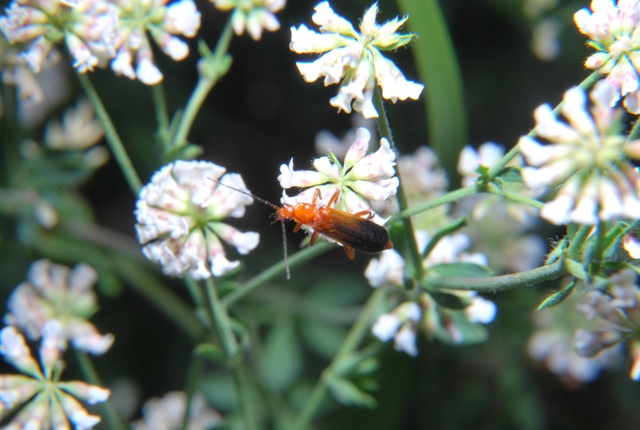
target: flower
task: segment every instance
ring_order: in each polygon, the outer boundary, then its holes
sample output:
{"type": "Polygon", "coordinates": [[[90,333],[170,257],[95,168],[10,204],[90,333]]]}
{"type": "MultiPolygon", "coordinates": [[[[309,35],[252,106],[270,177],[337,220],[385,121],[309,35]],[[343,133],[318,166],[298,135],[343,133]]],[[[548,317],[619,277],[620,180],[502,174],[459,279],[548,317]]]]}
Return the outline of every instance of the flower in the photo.
{"type": "Polygon", "coordinates": [[[619,0],[616,5],[612,0],[593,0],[591,4],[591,10],[584,8],[575,13],[574,20],[580,32],[589,37],[588,45],[597,51],[586,60],[585,66],[590,69],[596,69],[601,75],[606,75],[606,80],[616,89],[615,101],[621,96],[625,97],[624,104],[629,111],[636,114],[640,113],[640,87],[638,77],[640,70],[638,66],[640,59],[640,41],[637,36],[640,23],[640,3],[636,0],[619,0]]]}
{"type": "Polygon", "coordinates": [[[274,14],[284,8],[286,0],[211,0],[218,9],[225,11],[234,9],[231,19],[234,32],[238,35],[242,35],[246,30],[254,40],[258,41],[261,37],[263,29],[273,32],[279,29],[280,25],[274,14]]]}
{"type": "Polygon", "coordinates": [[[394,347],[397,351],[404,352],[414,357],[418,355],[416,344],[417,323],[421,320],[422,314],[420,306],[414,302],[405,302],[390,313],[380,315],[372,327],[372,331],[374,335],[384,342],[394,338],[394,347]]]}
{"type": "Polygon", "coordinates": [[[77,429],[90,429],[101,421],[99,416],[89,415],[77,399],[93,404],[103,402],[111,395],[109,390],[80,381],[63,382],[59,380],[59,375],[64,365],[60,358],[61,352],[59,347],[62,328],[57,321],[48,321],[43,330],[40,351],[40,364],[31,356],[31,352],[22,335],[13,327],[7,327],[0,331],[0,352],[6,361],[25,375],[9,374],[0,375],[0,419],[8,416],[13,411],[18,410],[4,429],[31,429],[70,428],[69,421],[77,429]]]}
{"type": "Polygon", "coordinates": [[[182,276],[186,274],[196,279],[203,279],[212,276],[220,276],[237,267],[240,263],[227,260],[221,240],[235,247],[240,254],[246,254],[255,248],[259,241],[259,234],[254,232],[243,233],[221,221],[228,217],[240,218],[245,214],[245,206],[253,202],[251,197],[218,184],[211,179],[247,192],[244,182],[239,174],[224,174],[226,169],[213,163],[200,161],[177,161],[164,167],[153,175],[151,182],[140,191],[135,213],[138,222],[136,226],[139,242],[145,245],[142,252],[151,260],[162,264],[165,275],[182,276]]]}
{"type": "Polygon", "coordinates": [[[314,62],[298,62],[297,65],[306,82],[313,82],[323,75],[325,86],[341,82],[338,95],[329,102],[340,111],[351,112],[352,107],[367,118],[377,118],[378,113],[373,104],[373,93],[376,83],[382,88],[382,97],[393,102],[409,98],[417,100],[424,87],[422,84],[406,80],[404,76],[394,63],[383,56],[380,51],[391,51],[408,44],[415,36],[411,34],[403,35],[396,32],[408,18],[396,18],[382,25],[376,24],[375,19],[378,12],[378,4],[373,4],[365,13],[360,25],[360,32],[356,31],[348,21],[334,12],[327,1],[317,4],[312,20],[320,27],[320,34],[302,24],[299,28],[291,27],[292,37],[290,48],[294,52],[304,54],[309,53],[324,54],[314,62]]]}
{"type": "Polygon", "coordinates": [[[64,343],[61,347],[66,348],[67,339],[73,344],[74,348],[86,351],[96,355],[105,353],[115,340],[112,334],[102,335],[87,319],[97,311],[96,296],[92,288],[97,279],[96,271],[86,264],[80,263],[73,268],[53,263],[45,258],[32,263],[27,276],[28,280],[19,285],[10,296],[7,305],[9,312],[5,317],[4,322],[20,329],[32,340],[40,339],[48,323],[55,320],[61,329],[60,338],[64,343]]]}
{"type": "MultiPolygon", "coordinates": [[[[285,189],[296,187],[305,188],[298,196],[290,197],[283,193],[282,203],[292,205],[303,202],[308,203],[312,202],[316,189],[320,190],[321,200],[316,203],[326,204],[336,191],[340,191],[340,197],[334,206],[338,209],[351,213],[355,213],[372,210],[370,201],[383,201],[396,194],[399,181],[395,174],[395,154],[386,139],[381,139],[379,148],[375,153],[367,154],[369,148],[370,132],[361,126],[356,132],[356,139],[347,152],[342,166],[335,157],[325,156],[314,160],[313,165],[317,171],[293,171],[293,158],[288,165],[281,165],[281,173],[278,177],[281,186],[285,189]]],[[[372,221],[382,225],[385,220],[376,214],[372,221]]]]}
{"type": "Polygon", "coordinates": [[[189,46],[175,35],[182,35],[188,37],[194,37],[199,29],[201,16],[192,0],[178,0],[167,6],[168,0],[114,0],[119,12],[119,21],[116,33],[117,47],[117,52],[111,64],[111,68],[119,75],[123,75],[133,79],[137,78],[146,85],[153,85],[159,83],[163,78],[162,72],[154,64],[151,46],[147,36],[147,31],[166,55],[177,61],[186,58],[189,52],[189,46]],[[137,65],[134,71],[132,63],[134,59],[137,65]]]}
{"type": "Polygon", "coordinates": [[[74,66],[82,73],[93,70],[97,66],[103,67],[115,53],[116,47],[115,33],[118,19],[117,9],[112,3],[101,0],[79,0],[72,2],[61,0],[43,1],[31,0],[19,0],[12,3],[5,10],[5,16],[0,17],[0,29],[11,43],[25,43],[30,47],[22,54],[32,70],[37,73],[50,56],[54,43],[65,42],[74,60],[74,66]]]}
{"type": "MultiPolygon", "coordinates": [[[[394,250],[386,250],[381,253],[380,257],[371,260],[365,271],[365,276],[373,288],[383,287],[388,289],[403,302],[394,311],[380,315],[372,328],[372,333],[384,342],[395,338],[395,349],[416,357],[418,352],[415,345],[418,328],[422,329],[430,339],[434,335],[445,342],[461,343],[468,340],[467,334],[478,330],[468,330],[469,325],[490,323],[494,319],[497,310],[494,303],[479,296],[474,292],[455,292],[447,291],[446,294],[456,295],[465,306],[464,309],[451,309],[441,305],[427,292],[421,292],[416,300],[414,291],[410,293],[411,301],[404,301],[407,296],[404,280],[405,262],[401,255],[394,250]]],[[[442,238],[423,262],[425,268],[447,263],[464,262],[479,264],[486,264],[486,258],[480,253],[470,254],[463,251],[470,245],[468,238],[460,233],[442,238]]],[[[420,249],[426,248],[428,233],[419,230],[416,235],[420,249]]]]}
{"type": "Polygon", "coordinates": [[[623,342],[627,342],[632,356],[632,362],[631,377],[636,380],[640,380],[640,338],[637,334],[640,328],[640,288],[636,281],[636,273],[630,269],[625,269],[608,277],[604,289],[593,285],[578,304],[577,311],[585,316],[590,323],[587,327],[577,330],[574,339],[574,346],[578,355],[584,357],[591,358],[623,342]]]}
{"type": "Polygon", "coordinates": [[[566,124],[556,119],[549,105],[545,104],[535,110],[535,117],[539,136],[549,141],[550,145],[544,145],[527,136],[521,137],[519,147],[529,166],[522,169],[522,177],[525,184],[535,190],[547,189],[563,183],[554,200],[545,204],[541,211],[542,217],[556,224],[565,224],[571,222],[591,225],[621,217],[635,219],[640,218],[640,175],[627,158],[640,159],[640,140],[627,141],[620,133],[619,110],[614,110],[611,106],[615,98],[615,89],[606,81],[599,81],[590,94],[594,106],[589,113],[586,108],[586,95],[580,87],[574,87],[565,93],[562,112],[570,124],[566,124]]]}
{"type": "MultiPolygon", "coordinates": [[[[143,405],[142,410],[143,419],[132,424],[133,430],[178,430],[182,428],[184,414],[186,409],[187,401],[187,395],[183,392],[174,391],[166,394],[161,398],[154,398],[148,401],[143,405]]],[[[201,393],[196,393],[191,400],[190,407],[189,421],[186,427],[190,430],[208,430],[221,424],[222,419],[216,411],[208,407],[206,400],[201,393]]]]}

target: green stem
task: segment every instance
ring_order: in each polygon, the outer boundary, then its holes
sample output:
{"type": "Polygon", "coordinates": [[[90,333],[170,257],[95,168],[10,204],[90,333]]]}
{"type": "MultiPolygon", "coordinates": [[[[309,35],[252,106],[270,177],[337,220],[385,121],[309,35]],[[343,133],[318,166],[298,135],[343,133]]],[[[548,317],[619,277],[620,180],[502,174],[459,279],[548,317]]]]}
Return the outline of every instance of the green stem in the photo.
{"type": "Polygon", "coordinates": [[[100,121],[104,129],[107,142],[127,181],[134,195],[138,195],[141,188],[142,184],[137,174],[122,142],[98,94],[87,75],[79,72],[76,74],[100,121]]]}
{"type": "Polygon", "coordinates": [[[584,243],[588,238],[590,234],[592,227],[588,225],[581,225],[577,231],[571,239],[567,253],[567,258],[578,261],[580,258],[580,253],[582,252],[584,243]]]}
{"type": "Polygon", "coordinates": [[[110,258],[114,261],[114,265],[120,274],[130,287],[142,295],[159,309],[179,326],[187,335],[193,339],[197,339],[202,333],[202,326],[198,320],[194,317],[192,309],[180,298],[167,287],[144,269],[140,267],[139,263],[115,253],[110,253],[110,258]]]}
{"type": "MultiPolygon", "coordinates": [[[[248,295],[260,286],[276,278],[284,275],[286,271],[286,262],[280,261],[261,273],[257,275],[239,288],[225,296],[222,300],[223,306],[227,308],[248,295]]],[[[319,242],[314,245],[304,249],[289,257],[289,264],[290,268],[295,268],[320,255],[331,249],[336,248],[336,245],[325,242],[319,242]]]]}
{"type": "Polygon", "coordinates": [[[533,285],[541,282],[559,277],[568,273],[562,259],[551,264],[527,271],[511,274],[498,276],[477,278],[471,277],[464,278],[448,277],[442,277],[434,275],[428,275],[423,282],[432,287],[453,290],[471,290],[481,292],[494,292],[510,290],[533,285]]]}
{"type": "Polygon", "coordinates": [[[432,209],[439,206],[455,202],[463,198],[472,196],[478,193],[477,187],[474,185],[462,188],[461,188],[430,200],[420,204],[417,204],[390,217],[386,224],[390,224],[403,219],[408,218],[419,213],[432,209]]]}
{"type": "Polygon", "coordinates": [[[234,334],[226,308],[222,304],[220,300],[212,277],[206,278],[206,285],[207,297],[209,304],[211,313],[222,342],[226,355],[228,359],[235,357],[238,352],[238,344],[234,334]]]}
{"type": "Polygon", "coordinates": [[[636,119],[636,120],[633,127],[626,140],[628,142],[639,138],[640,136],[640,120],[636,119]]]}
{"type": "MultiPolygon", "coordinates": [[[[421,279],[424,274],[421,255],[417,242],[412,220],[409,216],[402,219],[405,237],[413,263],[415,274],[417,279],[421,279]]],[[[400,155],[394,142],[383,101],[380,87],[376,85],[374,92],[374,104],[379,116],[377,120],[378,128],[381,137],[386,138],[397,157],[400,155]]],[[[401,211],[409,209],[408,199],[404,190],[401,172],[396,165],[396,176],[398,177],[399,183],[397,190],[396,197],[401,211]]]]}
{"type": "Polygon", "coordinates": [[[354,352],[368,334],[370,325],[378,309],[384,300],[386,291],[382,288],[378,288],[371,295],[364,307],[358,319],[352,327],[339,350],[328,367],[323,372],[302,409],[293,427],[294,430],[304,430],[310,428],[310,424],[325,398],[327,391],[327,382],[332,378],[335,371],[340,368],[342,360],[354,352]]]}
{"type": "MultiPolygon", "coordinates": [[[[85,352],[77,349],[73,349],[76,359],[87,382],[96,386],[103,386],[101,381],[91,361],[85,352]]],[[[118,416],[110,401],[106,399],[101,405],[105,419],[111,429],[123,430],[125,428],[118,416]]]]}
{"type": "Polygon", "coordinates": [[[158,126],[157,136],[162,146],[164,155],[168,152],[170,145],[169,116],[168,114],[165,96],[162,83],[160,83],[151,86],[152,96],[153,96],[156,119],[158,126]]]}
{"type": "Polygon", "coordinates": [[[489,183],[486,187],[486,191],[491,194],[497,195],[503,197],[508,200],[515,202],[524,204],[535,208],[540,209],[544,206],[544,203],[532,198],[528,197],[528,196],[510,191],[506,191],[502,189],[493,183],[489,183]]]}
{"type": "Polygon", "coordinates": [[[226,24],[219,38],[214,52],[212,58],[204,58],[199,61],[210,61],[214,63],[210,74],[201,72],[198,82],[186,106],[172,141],[172,148],[185,146],[187,142],[187,137],[195,119],[195,118],[208,94],[222,76],[227,72],[230,65],[230,60],[224,61],[233,35],[233,28],[230,18],[226,24]]]}
{"type": "Polygon", "coordinates": [[[193,397],[197,390],[202,376],[203,366],[203,358],[197,354],[192,354],[191,360],[188,371],[185,392],[187,396],[187,402],[182,422],[182,430],[188,430],[190,422],[190,410],[193,397]]]}
{"type": "Polygon", "coordinates": [[[464,217],[450,224],[439,230],[432,236],[422,254],[422,258],[425,259],[427,258],[436,246],[441,239],[466,226],[468,222],[468,218],[464,217]]]}

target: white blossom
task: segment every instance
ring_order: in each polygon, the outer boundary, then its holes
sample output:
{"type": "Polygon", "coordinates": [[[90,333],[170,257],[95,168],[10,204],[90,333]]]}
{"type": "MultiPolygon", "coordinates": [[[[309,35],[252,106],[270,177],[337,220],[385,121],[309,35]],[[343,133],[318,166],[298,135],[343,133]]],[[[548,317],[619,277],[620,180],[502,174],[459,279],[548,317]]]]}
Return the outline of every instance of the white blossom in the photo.
{"type": "Polygon", "coordinates": [[[61,349],[66,348],[66,342],[70,341],[74,347],[97,355],[106,352],[115,340],[112,334],[103,335],[86,319],[97,311],[97,299],[92,287],[98,277],[94,269],[82,262],[73,268],[53,263],[45,258],[32,263],[27,276],[27,281],[19,285],[10,296],[7,305],[9,312],[5,317],[5,322],[19,328],[32,340],[40,339],[48,322],[55,321],[61,326],[61,349]]]}
{"type": "Polygon", "coordinates": [[[284,8],[286,0],[211,0],[218,9],[225,11],[233,9],[231,20],[234,33],[241,36],[246,31],[256,41],[261,39],[263,29],[274,33],[281,27],[275,15],[275,14],[284,8]]]}
{"type": "Polygon", "coordinates": [[[144,245],[143,252],[149,259],[162,264],[164,273],[173,276],[188,276],[199,279],[222,275],[239,266],[239,261],[232,262],[227,259],[223,242],[235,247],[240,254],[246,254],[255,248],[259,241],[259,233],[251,232],[244,233],[221,221],[228,217],[240,218],[245,214],[245,206],[254,202],[251,197],[214,182],[212,179],[235,188],[247,191],[241,176],[237,174],[224,174],[226,169],[210,162],[176,161],[155,173],[150,183],[141,190],[136,208],[138,240],[144,245]]]}
{"type": "MultiPolygon", "coordinates": [[[[372,210],[371,202],[385,200],[396,194],[399,182],[395,174],[395,154],[386,139],[381,139],[379,148],[376,152],[368,154],[370,133],[367,129],[361,127],[356,130],[356,139],[345,155],[344,161],[341,165],[335,157],[326,156],[315,159],[313,165],[316,170],[293,170],[293,160],[287,165],[281,165],[281,173],[278,177],[281,186],[286,189],[295,187],[304,188],[302,192],[296,196],[291,197],[283,194],[282,203],[292,205],[299,203],[311,203],[316,190],[320,190],[321,198],[316,204],[325,205],[337,190],[341,194],[333,207],[347,212],[354,213],[372,210]]],[[[371,220],[382,225],[385,220],[376,214],[371,220]]]]}
{"type": "Polygon", "coordinates": [[[519,143],[520,149],[529,166],[522,168],[522,177],[526,185],[535,190],[551,189],[564,182],[553,201],[547,203],[541,211],[542,217],[556,224],[572,222],[590,225],[619,218],[640,219],[640,175],[628,159],[640,159],[640,140],[627,141],[619,132],[619,122],[620,112],[611,107],[615,95],[609,81],[599,81],[591,92],[592,110],[587,110],[587,96],[581,88],[575,87],[565,93],[562,111],[568,123],[556,119],[548,105],[541,105],[535,112],[538,135],[550,142],[546,146],[529,137],[522,137],[519,143]]]}
{"type": "Polygon", "coordinates": [[[396,18],[380,26],[374,21],[379,10],[376,2],[365,13],[360,25],[360,32],[356,31],[350,23],[333,11],[327,0],[316,6],[312,19],[319,27],[319,33],[302,25],[298,28],[292,27],[291,51],[302,54],[323,54],[314,62],[297,62],[298,69],[307,82],[313,82],[324,75],[325,86],[341,82],[338,94],[329,102],[340,111],[351,112],[352,108],[361,113],[367,118],[376,118],[378,114],[373,103],[373,91],[377,83],[381,87],[383,98],[396,102],[397,100],[418,99],[424,87],[422,84],[406,80],[401,71],[380,52],[394,50],[409,43],[415,36],[398,34],[398,30],[408,18],[396,18]]]}
{"type": "Polygon", "coordinates": [[[0,352],[8,363],[24,374],[0,374],[0,419],[5,418],[19,408],[4,429],[43,429],[47,428],[66,429],[73,427],[77,429],[91,429],[100,422],[100,417],[88,413],[77,399],[93,404],[104,402],[109,396],[109,390],[80,381],[59,381],[59,374],[64,365],[60,358],[59,340],[62,335],[62,327],[57,321],[48,321],[42,334],[40,353],[40,364],[34,359],[21,334],[13,327],[7,327],[0,331],[0,352]]]}
{"type": "MultiPolygon", "coordinates": [[[[142,412],[143,418],[132,425],[133,430],[177,430],[182,428],[183,419],[187,404],[187,395],[183,392],[174,391],[166,394],[160,398],[154,398],[147,401],[142,408],[142,412]]],[[[189,417],[187,428],[190,430],[207,430],[216,427],[222,423],[222,419],[218,412],[208,406],[205,397],[200,393],[196,393],[191,400],[190,406],[189,417]]]]}

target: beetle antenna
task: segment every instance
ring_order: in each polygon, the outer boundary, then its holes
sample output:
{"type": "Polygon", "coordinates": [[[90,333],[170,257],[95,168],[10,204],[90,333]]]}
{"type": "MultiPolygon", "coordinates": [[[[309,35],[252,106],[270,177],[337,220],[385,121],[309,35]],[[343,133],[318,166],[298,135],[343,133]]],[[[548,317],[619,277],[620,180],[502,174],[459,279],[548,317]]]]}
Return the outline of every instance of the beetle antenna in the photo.
{"type": "Polygon", "coordinates": [[[290,269],[288,257],[288,253],[286,237],[286,228],[285,226],[284,219],[281,219],[281,224],[283,240],[284,260],[285,260],[286,272],[287,280],[290,280],[290,269]]]}
{"type": "Polygon", "coordinates": [[[253,194],[247,191],[239,189],[229,185],[225,184],[220,181],[216,180],[212,178],[207,178],[210,180],[223,186],[251,197],[255,200],[268,206],[276,210],[280,210],[280,207],[266,200],[256,196],[253,194]]]}

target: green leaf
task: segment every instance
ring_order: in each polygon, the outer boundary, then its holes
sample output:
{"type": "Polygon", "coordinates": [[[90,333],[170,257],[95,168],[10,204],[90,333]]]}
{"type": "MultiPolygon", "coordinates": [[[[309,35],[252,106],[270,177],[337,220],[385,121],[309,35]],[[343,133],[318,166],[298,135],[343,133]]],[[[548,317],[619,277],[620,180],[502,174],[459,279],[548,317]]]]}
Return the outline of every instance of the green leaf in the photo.
{"type": "Polygon", "coordinates": [[[457,263],[446,263],[433,266],[429,269],[430,273],[434,273],[444,277],[487,277],[495,275],[495,271],[487,267],[473,263],[463,262],[459,262],[457,263]]]}
{"type": "Polygon", "coordinates": [[[263,347],[263,351],[262,359],[260,363],[263,377],[266,383],[272,390],[279,391],[284,391],[294,383],[298,378],[302,370],[302,357],[293,319],[289,317],[285,317],[275,323],[267,335],[263,347]]]}
{"type": "Polygon", "coordinates": [[[346,406],[359,406],[373,409],[376,405],[376,402],[374,398],[368,394],[362,391],[352,382],[345,378],[334,376],[329,378],[327,382],[329,390],[338,402],[346,406]]]}
{"type": "Polygon", "coordinates": [[[447,316],[451,319],[450,324],[455,326],[457,328],[458,334],[455,339],[452,338],[450,332],[441,327],[436,331],[435,336],[440,340],[446,343],[457,345],[466,345],[482,343],[488,339],[489,335],[489,331],[481,324],[469,321],[465,313],[457,311],[448,313],[447,316]]]}
{"type": "Polygon", "coordinates": [[[457,310],[462,310],[471,304],[470,299],[462,297],[457,295],[446,293],[434,291],[429,291],[429,293],[434,299],[438,304],[444,307],[457,310]]]}
{"type": "Polygon", "coordinates": [[[423,97],[426,105],[428,138],[431,146],[436,152],[453,183],[459,176],[457,170],[458,155],[467,142],[467,123],[461,74],[452,42],[437,0],[398,0],[398,6],[402,12],[409,15],[406,25],[409,30],[420,37],[410,45],[414,55],[420,80],[425,86],[423,97]]]}
{"type": "Polygon", "coordinates": [[[583,281],[587,281],[588,275],[581,263],[571,259],[566,259],[564,263],[566,267],[570,274],[579,279],[583,281]]]}
{"type": "Polygon", "coordinates": [[[554,293],[547,297],[538,307],[535,311],[539,311],[546,308],[550,308],[555,306],[559,304],[567,298],[573,291],[578,281],[574,278],[570,284],[561,290],[554,293]]]}
{"type": "Polygon", "coordinates": [[[300,326],[302,334],[306,343],[317,353],[321,356],[329,360],[333,358],[342,344],[346,336],[346,332],[343,328],[309,319],[304,321],[300,326]]]}
{"type": "Polygon", "coordinates": [[[224,352],[221,348],[216,345],[209,343],[202,343],[197,346],[194,350],[194,355],[205,358],[213,362],[217,363],[221,363],[225,364],[227,360],[224,352]]]}

